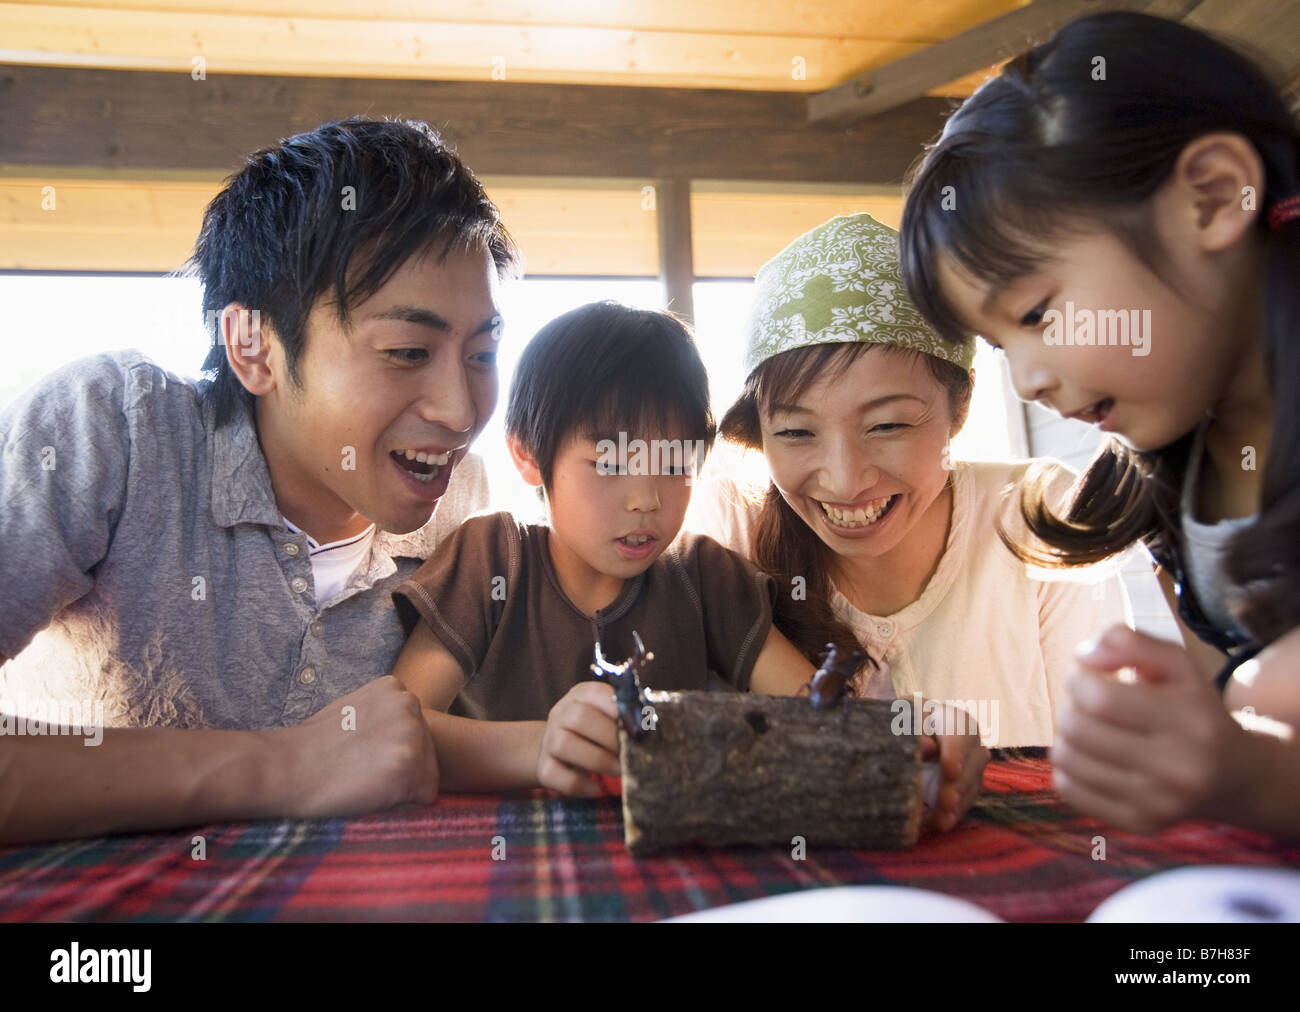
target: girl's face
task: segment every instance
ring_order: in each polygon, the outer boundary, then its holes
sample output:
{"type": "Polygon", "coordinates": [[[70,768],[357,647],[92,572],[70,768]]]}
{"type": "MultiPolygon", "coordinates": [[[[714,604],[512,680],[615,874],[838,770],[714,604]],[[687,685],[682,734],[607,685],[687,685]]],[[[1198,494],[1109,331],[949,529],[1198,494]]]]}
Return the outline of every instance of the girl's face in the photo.
{"type": "Polygon", "coordinates": [[[877,558],[898,547],[943,491],[948,479],[947,445],[958,427],[952,421],[948,393],[936,380],[921,355],[901,354],[887,347],[872,347],[860,355],[842,372],[818,379],[795,404],[765,404],[760,411],[763,448],[774,482],[788,504],[833,552],[846,558],[877,558]]]}
{"type": "Polygon", "coordinates": [[[1140,261],[1118,237],[1106,231],[1060,240],[1053,260],[999,292],[973,279],[949,257],[940,262],[939,273],[944,293],[969,328],[1006,353],[1016,391],[1022,400],[1039,402],[1063,416],[1097,424],[1136,450],[1153,450],[1168,445],[1191,430],[1224,392],[1242,357],[1230,337],[1249,327],[1248,321],[1234,319],[1233,300],[1217,274],[1196,269],[1184,255],[1180,262],[1178,236],[1162,236],[1172,253],[1168,268],[1178,293],[1140,261]]]}

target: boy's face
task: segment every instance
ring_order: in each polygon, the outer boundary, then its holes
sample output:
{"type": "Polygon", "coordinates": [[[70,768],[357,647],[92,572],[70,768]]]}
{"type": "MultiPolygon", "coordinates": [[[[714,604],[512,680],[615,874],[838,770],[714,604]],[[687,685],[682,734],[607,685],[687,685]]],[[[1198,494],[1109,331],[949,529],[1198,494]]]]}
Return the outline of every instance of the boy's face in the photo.
{"type": "Polygon", "coordinates": [[[308,318],[297,389],[287,375],[281,347],[272,341],[267,363],[275,377],[275,389],[257,399],[259,434],[269,464],[277,502],[287,517],[321,542],[355,534],[372,523],[389,532],[405,533],[420,529],[430,518],[454,468],[495,409],[498,387],[496,356],[501,333],[496,268],[487,250],[456,250],[441,261],[434,254],[408,260],[374,295],[353,307],[350,328],[340,323],[333,303],[318,299],[308,318]],[[405,451],[421,452],[433,459],[423,464],[408,458],[405,451]]]}
{"type": "MultiPolygon", "coordinates": [[[[638,444],[629,435],[627,460],[618,460],[591,438],[574,435],[563,444],[555,458],[552,480],[547,498],[551,524],[553,549],[568,561],[570,575],[625,580],[649,568],[678,534],[690,499],[689,475],[681,471],[682,460],[670,454],[651,454],[653,445],[647,437],[645,453],[637,457],[638,444]]],[[[564,563],[556,559],[563,577],[564,563]]]]}

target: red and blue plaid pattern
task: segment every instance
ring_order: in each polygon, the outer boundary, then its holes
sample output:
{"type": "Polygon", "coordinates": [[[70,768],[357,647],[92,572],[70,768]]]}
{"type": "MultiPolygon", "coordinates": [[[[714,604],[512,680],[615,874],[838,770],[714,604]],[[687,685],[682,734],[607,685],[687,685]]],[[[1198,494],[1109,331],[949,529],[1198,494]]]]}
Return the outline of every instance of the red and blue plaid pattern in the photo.
{"type": "Polygon", "coordinates": [[[1039,752],[1002,754],[986,768],[984,793],[960,827],[950,833],[925,835],[913,851],[809,850],[805,860],[792,860],[790,848],[684,849],[637,860],[624,847],[619,799],[567,800],[540,795],[514,797],[447,795],[430,807],[408,807],[352,820],[270,821],[0,849],[0,918],[5,920],[110,921],[466,921],[651,920],[798,889],[851,884],[893,884],[936,890],[976,903],[1009,921],[1078,921],[1128,882],[1161,870],[1197,864],[1300,865],[1300,847],[1218,823],[1186,823],[1149,839],[1109,829],[1069,811],[1051,789],[1051,768],[1039,752]],[[193,859],[194,836],[205,838],[206,860],[193,859]],[[1105,837],[1105,860],[1093,860],[1096,836],[1105,837]]]}

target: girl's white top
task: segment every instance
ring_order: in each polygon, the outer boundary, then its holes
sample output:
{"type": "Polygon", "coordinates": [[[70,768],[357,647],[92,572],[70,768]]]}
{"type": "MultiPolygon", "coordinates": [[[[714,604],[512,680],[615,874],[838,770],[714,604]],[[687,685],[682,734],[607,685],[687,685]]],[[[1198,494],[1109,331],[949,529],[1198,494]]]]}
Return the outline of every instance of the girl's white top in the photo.
{"type": "Polygon", "coordinates": [[[1236,620],[1229,607],[1229,600],[1241,591],[1227,576],[1224,569],[1229,544],[1236,534],[1253,523],[1257,517],[1230,518],[1206,524],[1197,519],[1196,508],[1202,460],[1204,456],[1206,429],[1210,420],[1208,416],[1197,428],[1181,493],[1181,539],[1185,569],[1196,599],[1204,615],[1223,631],[1231,631],[1248,639],[1250,635],[1236,620]]]}
{"type": "MultiPolygon", "coordinates": [[[[1116,623],[1133,624],[1129,600],[1115,564],[1057,572],[1026,567],[1004,546],[996,531],[997,516],[1017,541],[1029,537],[1019,513],[1017,485],[1031,462],[958,462],[952,471],[953,509],[947,544],[932,576],[918,599],[890,616],[869,615],[854,606],[836,589],[831,604],[880,664],[880,670],[863,674],[859,694],[876,698],[900,698],[918,706],[915,696],[953,703],[978,720],[984,745],[1000,747],[1051,746],[1055,732],[1054,715],[1064,697],[1064,681],[1072,668],[1074,646],[1116,623]]],[[[725,478],[702,481],[695,490],[685,527],[707,534],[751,560],[762,492],[725,478]]],[[[1059,504],[1076,476],[1062,465],[1057,465],[1050,491],[1059,504]]],[[[778,593],[792,593],[793,587],[778,587],[778,593]]]]}

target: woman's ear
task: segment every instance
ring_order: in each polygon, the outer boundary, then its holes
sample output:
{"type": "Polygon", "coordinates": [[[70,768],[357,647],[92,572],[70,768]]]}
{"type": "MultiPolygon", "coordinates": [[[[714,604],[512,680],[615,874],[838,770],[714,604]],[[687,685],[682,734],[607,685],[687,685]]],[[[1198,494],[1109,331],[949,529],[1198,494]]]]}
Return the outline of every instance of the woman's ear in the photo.
{"type": "Polygon", "coordinates": [[[961,403],[954,406],[953,418],[950,429],[950,439],[956,437],[964,426],[968,419],[976,375],[976,370],[973,368],[968,371],[970,384],[966,394],[962,399],[961,403]]]}
{"type": "Polygon", "coordinates": [[[524,448],[516,436],[512,434],[506,436],[507,446],[511,457],[520,475],[528,485],[540,488],[543,484],[543,479],[539,468],[532,454],[524,448]]]}
{"type": "Polygon", "coordinates": [[[1170,176],[1157,192],[1155,207],[1159,226],[1165,235],[1193,239],[1201,250],[1208,253],[1218,252],[1234,245],[1255,226],[1265,190],[1264,166],[1257,150],[1248,139],[1237,133],[1215,133],[1198,137],[1184,147],[1170,176]]]}

